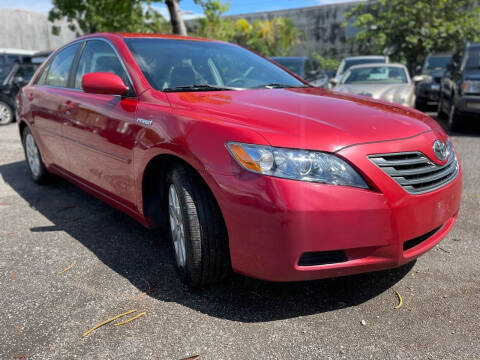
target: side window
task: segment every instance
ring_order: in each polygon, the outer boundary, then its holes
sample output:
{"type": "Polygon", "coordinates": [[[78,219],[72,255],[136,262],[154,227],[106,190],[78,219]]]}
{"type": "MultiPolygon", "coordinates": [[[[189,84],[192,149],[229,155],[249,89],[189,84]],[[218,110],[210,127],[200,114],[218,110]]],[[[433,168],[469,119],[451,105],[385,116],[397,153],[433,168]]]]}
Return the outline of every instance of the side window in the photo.
{"type": "Polygon", "coordinates": [[[109,44],[103,41],[97,40],[89,40],[85,46],[80,59],[75,77],[75,82],[74,87],[81,90],[81,83],[83,75],[95,72],[106,72],[113,73],[121,77],[127,86],[129,86],[128,76],[122,66],[122,65],[115,52],[109,44]]]}
{"type": "Polygon", "coordinates": [[[45,80],[45,85],[55,86],[62,87],[67,87],[67,85],[70,69],[74,59],[79,46],[79,44],[74,44],[64,49],[57,54],[53,60],[49,68],[48,73],[45,80]]]}

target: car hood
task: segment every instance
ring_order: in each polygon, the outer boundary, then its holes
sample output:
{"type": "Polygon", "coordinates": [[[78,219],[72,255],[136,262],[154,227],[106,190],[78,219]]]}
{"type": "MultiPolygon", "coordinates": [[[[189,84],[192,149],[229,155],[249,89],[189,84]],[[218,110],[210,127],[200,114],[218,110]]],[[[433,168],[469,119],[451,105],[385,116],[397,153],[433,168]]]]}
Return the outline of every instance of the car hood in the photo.
{"type": "Polygon", "coordinates": [[[480,80],[480,69],[473,69],[467,70],[467,68],[464,72],[463,76],[464,80],[480,80]]]}
{"type": "Polygon", "coordinates": [[[361,143],[392,140],[414,136],[427,131],[435,130],[442,139],[444,133],[433,119],[415,110],[383,102],[330,91],[318,88],[292,88],[288,89],[262,89],[235,91],[167,93],[172,106],[191,113],[191,117],[220,116],[222,120],[250,128],[265,138],[271,145],[276,146],[320,150],[333,152],[350,145],[361,143]]]}
{"type": "Polygon", "coordinates": [[[426,70],[424,73],[424,75],[428,75],[434,78],[439,78],[443,77],[444,74],[446,70],[444,69],[433,69],[431,70],[426,70]]]}

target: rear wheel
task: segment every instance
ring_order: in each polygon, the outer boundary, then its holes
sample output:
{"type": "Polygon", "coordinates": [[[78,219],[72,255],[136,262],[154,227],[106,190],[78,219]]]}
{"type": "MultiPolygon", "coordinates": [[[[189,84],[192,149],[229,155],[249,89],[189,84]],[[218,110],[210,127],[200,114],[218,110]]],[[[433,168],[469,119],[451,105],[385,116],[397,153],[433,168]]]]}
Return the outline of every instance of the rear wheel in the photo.
{"type": "Polygon", "coordinates": [[[5,125],[11,123],[14,119],[14,115],[12,107],[4,101],[0,101],[0,125],[5,125]]]}
{"type": "Polygon", "coordinates": [[[46,170],[45,166],[42,160],[41,155],[32,133],[28,127],[25,127],[23,134],[23,144],[27,167],[32,178],[36,182],[40,184],[45,183],[48,178],[48,174],[46,170]]]}
{"type": "Polygon", "coordinates": [[[231,268],[227,233],[221,212],[212,194],[201,178],[192,170],[182,165],[175,165],[167,176],[166,187],[169,213],[170,233],[177,269],[182,281],[195,288],[214,283],[220,281],[228,275],[231,268]]]}

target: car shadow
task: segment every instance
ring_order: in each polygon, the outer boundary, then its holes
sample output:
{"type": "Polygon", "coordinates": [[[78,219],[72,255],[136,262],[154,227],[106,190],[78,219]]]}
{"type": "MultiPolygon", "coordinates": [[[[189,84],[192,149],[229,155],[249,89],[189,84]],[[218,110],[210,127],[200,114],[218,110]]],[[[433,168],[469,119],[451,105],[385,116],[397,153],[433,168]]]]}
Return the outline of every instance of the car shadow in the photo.
{"type": "Polygon", "coordinates": [[[270,321],[326,312],[363,303],[390,289],[412,269],[414,262],[392,270],[332,279],[293,283],[274,283],[257,280],[234,274],[227,280],[209,289],[197,292],[192,292],[178,280],[169,243],[164,232],[148,230],[126,215],[84,192],[72,184],[60,179],[47,186],[39,186],[31,181],[23,161],[0,165],[0,175],[30,206],[38,211],[54,225],[29,228],[32,233],[42,232],[63,231],[78,241],[91,251],[101,261],[110,268],[128,280],[141,291],[145,291],[147,280],[151,289],[157,289],[148,295],[161,301],[178,303],[211,316],[242,322],[257,322],[270,321]]]}

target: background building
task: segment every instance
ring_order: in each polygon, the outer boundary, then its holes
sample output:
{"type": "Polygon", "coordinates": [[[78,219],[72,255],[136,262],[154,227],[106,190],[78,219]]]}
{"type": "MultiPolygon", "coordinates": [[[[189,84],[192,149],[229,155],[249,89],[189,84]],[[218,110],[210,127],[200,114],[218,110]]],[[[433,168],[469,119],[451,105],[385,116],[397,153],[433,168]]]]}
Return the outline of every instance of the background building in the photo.
{"type": "Polygon", "coordinates": [[[357,55],[358,51],[357,47],[351,44],[348,40],[353,38],[356,33],[355,28],[351,26],[351,22],[345,27],[341,25],[346,21],[345,17],[345,13],[349,11],[359,3],[359,1],[343,3],[323,5],[301,8],[235,15],[229,17],[235,19],[244,18],[251,22],[258,19],[262,20],[271,19],[275,17],[288,17],[294,22],[295,26],[305,33],[305,41],[296,48],[293,55],[301,55],[310,54],[315,51],[321,55],[327,57],[342,57],[348,55],[357,55]]]}
{"type": "Polygon", "coordinates": [[[29,11],[1,8],[0,9],[0,53],[10,50],[27,50],[32,51],[53,50],[66,43],[76,38],[76,33],[71,31],[68,27],[66,21],[59,21],[54,24],[62,29],[57,37],[51,33],[53,24],[48,21],[48,15],[29,11]]]}

